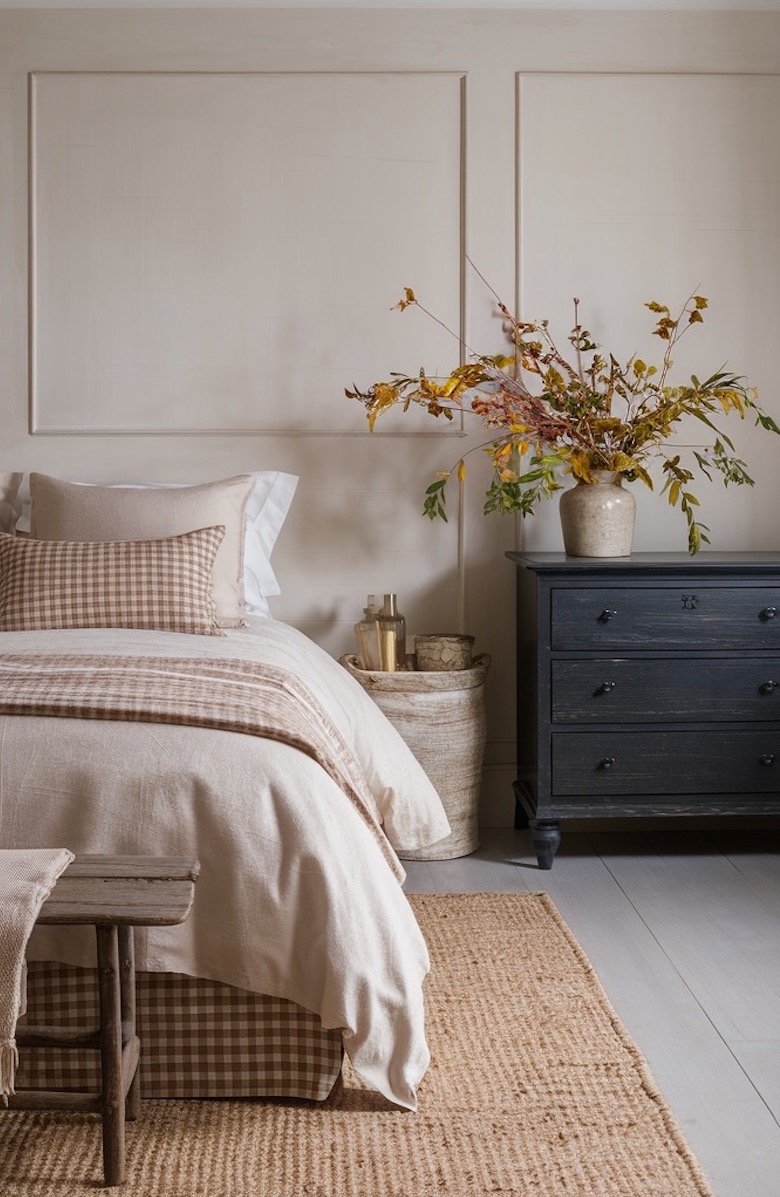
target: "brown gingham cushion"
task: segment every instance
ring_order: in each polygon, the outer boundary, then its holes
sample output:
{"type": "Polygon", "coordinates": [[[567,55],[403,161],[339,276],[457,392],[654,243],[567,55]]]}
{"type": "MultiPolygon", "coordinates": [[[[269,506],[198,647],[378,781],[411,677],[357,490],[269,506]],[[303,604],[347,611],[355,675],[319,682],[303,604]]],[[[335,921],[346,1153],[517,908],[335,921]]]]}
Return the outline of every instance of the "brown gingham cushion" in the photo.
{"type": "Polygon", "coordinates": [[[213,593],[214,560],[225,533],[221,525],[167,538],[145,541],[87,542],[43,541],[0,534],[0,630],[13,631],[97,627],[148,629],[220,636],[213,593]]]}

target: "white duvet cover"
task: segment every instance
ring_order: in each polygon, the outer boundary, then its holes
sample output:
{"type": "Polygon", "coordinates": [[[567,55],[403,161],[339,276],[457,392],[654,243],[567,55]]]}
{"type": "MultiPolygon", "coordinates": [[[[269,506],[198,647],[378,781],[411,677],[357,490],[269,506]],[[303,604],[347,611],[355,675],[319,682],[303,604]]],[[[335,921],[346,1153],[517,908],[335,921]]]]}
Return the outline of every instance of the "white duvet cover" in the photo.
{"type": "MultiPolygon", "coordinates": [[[[0,847],[66,847],[74,851],[198,856],[202,866],[192,917],[180,927],[151,929],[138,935],[138,968],[206,977],[252,991],[288,998],[319,1015],[325,1027],[342,1029],[345,1050],[362,1079],[399,1106],[415,1109],[417,1087],[430,1061],[424,1032],[422,985],[429,965],[425,943],[399,883],[369,827],[324,769],[296,747],[246,734],[188,726],[48,717],[4,716],[0,719],[0,847]]],[[[275,620],[260,620],[216,638],[167,633],[113,630],[2,633],[0,652],[248,658],[292,671],[308,685],[355,751],[387,837],[396,850],[425,847],[450,833],[444,809],[427,776],[373,701],[337,662],[297,630],[275,620]]],[[[30,957],[93,966],[94,945],[84,930],[36,929],[30,957]]]]}

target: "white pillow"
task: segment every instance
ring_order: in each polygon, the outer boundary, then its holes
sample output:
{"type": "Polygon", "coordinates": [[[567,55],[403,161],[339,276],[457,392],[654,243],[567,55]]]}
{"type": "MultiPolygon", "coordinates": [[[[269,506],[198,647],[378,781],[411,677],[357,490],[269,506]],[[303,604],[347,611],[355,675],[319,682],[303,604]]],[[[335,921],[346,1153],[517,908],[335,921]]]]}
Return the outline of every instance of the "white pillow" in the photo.
{"type": "MultiPolygon", "coordinates": [[[[270,562],[271,554],[293,499],[298,481],[297,476],[277,471],[246,471],[256,479],[245,508],[244,581],[244,599],[247,613],[271,617],[266,597],[280,594],[280,587],[270,562]]],[[[22,513],[16,524],[17,531],[30,531],[30,513],[29,474],[25,474],[18,493],[22,503],[22,513]]],[[[184,483],[123,483],[114,485],[135,486],[140,488],[169,487],[191,485],[184,483]]]]}
{"type": "Polygon", "coordinates": [[[286,472],[254,472],[255,484],[245,507],[246,533],[244,553],[244,597],[247,612],[271,616],[265,596],[281,594],[280,588],[270,562],[271,554],[292,502],[299,478],[286,472]]]}

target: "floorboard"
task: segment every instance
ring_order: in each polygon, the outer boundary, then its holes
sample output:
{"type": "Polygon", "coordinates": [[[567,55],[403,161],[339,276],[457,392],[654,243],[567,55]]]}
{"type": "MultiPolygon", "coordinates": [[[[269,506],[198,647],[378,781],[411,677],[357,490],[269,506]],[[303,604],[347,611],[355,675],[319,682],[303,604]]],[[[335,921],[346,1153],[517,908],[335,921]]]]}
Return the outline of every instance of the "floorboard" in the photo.
{"type": "Polygon", "coordinates": [[[553,870],[539,871],[527,831],[484,829],[480,849],[469,857],[447,862],[409,862],[406,887],[409,892],[501,891],[542,890],[549,893],[592,962],[617,1013],[645,1055],[656,1080],[676,1114],[718,1197],[780,1197],[780,832],[776,829],[730,832],[716,826],[681,830],[678,823],[658,832],[654,826],[578,824],[565,832],[553,870]]]}
{"type": "MultiPolygon", "coordinates": [[[[732,1050],[776,1120],[780,1121],[780,1044],[777,1040],[767,1041],[743,1041],[731,1044],[732,1050]]],[[[776,1183],[780,1192],[780,1179],[776,1183]]]]}

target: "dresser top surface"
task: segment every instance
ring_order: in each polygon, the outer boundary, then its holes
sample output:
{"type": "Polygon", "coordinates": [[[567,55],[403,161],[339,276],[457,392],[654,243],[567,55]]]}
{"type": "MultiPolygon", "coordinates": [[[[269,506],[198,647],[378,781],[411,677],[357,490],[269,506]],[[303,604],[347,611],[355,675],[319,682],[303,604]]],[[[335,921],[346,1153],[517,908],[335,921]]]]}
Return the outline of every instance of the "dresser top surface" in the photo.
{"type": "Polygon", "coordinates": [[[649,576],[673,573],[690,575],[701,573],[724,575],[736,575],[751,572],[780,577],[780,552],[761,551],[741,552],[726,552],[704,551],[692,556],[685,552],[657,552],[635,553],[628,557],[594,558],[572,557],[560,552],[537,552],[509,551],[504,555],[517,564],[539,574],[559,574],[587,576],[649,576]]]}

